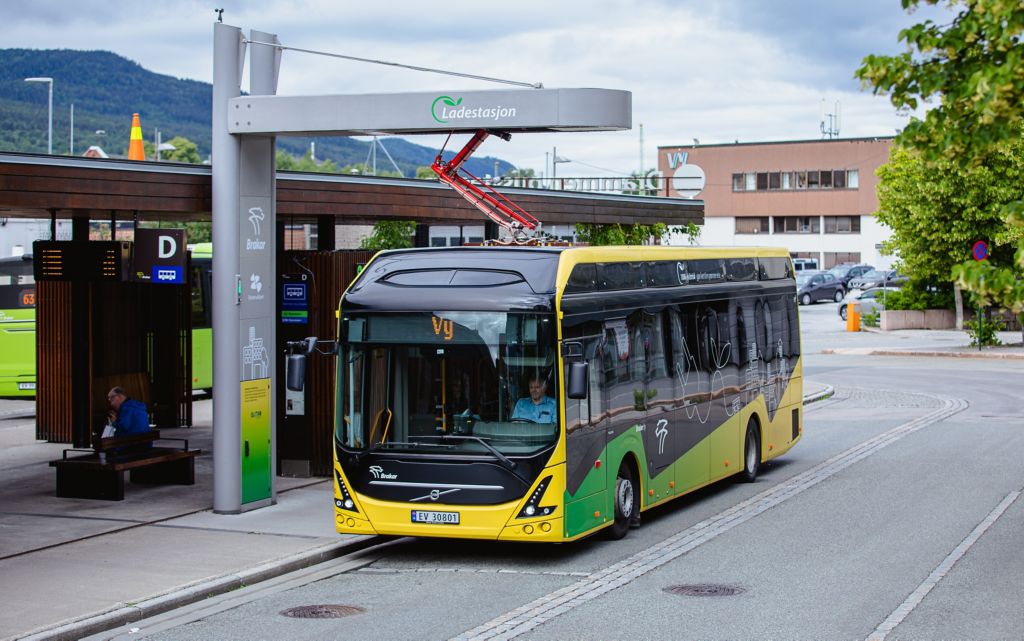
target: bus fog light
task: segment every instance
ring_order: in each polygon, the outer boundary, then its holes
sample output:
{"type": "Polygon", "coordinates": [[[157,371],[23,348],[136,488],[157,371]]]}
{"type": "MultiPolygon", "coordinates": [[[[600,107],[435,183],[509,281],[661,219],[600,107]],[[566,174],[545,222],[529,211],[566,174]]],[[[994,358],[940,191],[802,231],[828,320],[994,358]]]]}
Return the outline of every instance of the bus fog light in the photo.
{"type": "Polygon", "coordinates": [[[540,530],[545,533],[550,532],[551,528],[551,524],[547,522],[545,522],[540,524],[540,530]]]}
{"type": "Polygon", "coordinates": [[[531,525],[525,525],[523,529],[524,533],[529,535],[533,533],[535,528],[531,525]]]}
{"type": "Polygon", "coordinates": [[[344,507],[348,509],[352,509],[354,507],[354,503],[351,498],[344,500],[344,507]]]}
{"type": "Polygon", "coordinates": [[[350,528],[355,526],[355,522],[353,518],[348,518],[345,523],[347,527],[351,527],[350,528]]]}

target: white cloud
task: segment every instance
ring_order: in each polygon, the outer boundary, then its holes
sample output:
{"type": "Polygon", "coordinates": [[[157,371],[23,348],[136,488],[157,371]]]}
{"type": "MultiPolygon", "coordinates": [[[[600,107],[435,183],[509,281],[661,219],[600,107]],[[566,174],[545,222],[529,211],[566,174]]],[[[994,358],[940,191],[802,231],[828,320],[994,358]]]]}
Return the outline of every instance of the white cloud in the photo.
{"type": "MultiPolygon", "coordinates": [[[[723,142],[817,138],[820,99],[843,102],[842,137],[890,135],[906,121],[896,115],[886,99],[859,91],[852,74],[866,53],[898,51],[897,31],[922,18],[904,14],[897,0],[865,0],[855,6],[804,0],[764,3],[747,0],[726,0],[714,4],[666,0],[563,2],[528,0],[510,5],[505,3],[396,1],[368,3],[341,3],[328,0],[223,3],[225,23],[277,33],[286,45],[545,84],[549,87],[597,86],[632,90],[634,126],[644,123],[644,166],[655,166],[657,145],[723,142]]],[[[130,4],[108,1],[37,0],[0,6],[7,47],[107,49],[136,61],[151,71],[210,82],[212,75],[212,4],[188,0],[130,4]]],[[[478,82],[287,51],[283,58],[279,93],[298,94],[454,90],[488,87],[478,82]]],[[[623,133],[519,134],[510,142],[488,141],[479,152],[543,171],[545,153],[557,145],[559,155],[618,172],[631,171],[640,165],[638,130],[623,133]]],[[[562,176],[601,173],[585,165],[570,162],[557,168],[562,176]]],[[[428,137],[415,142],[440,146],[442,138],[428,137]]]]}

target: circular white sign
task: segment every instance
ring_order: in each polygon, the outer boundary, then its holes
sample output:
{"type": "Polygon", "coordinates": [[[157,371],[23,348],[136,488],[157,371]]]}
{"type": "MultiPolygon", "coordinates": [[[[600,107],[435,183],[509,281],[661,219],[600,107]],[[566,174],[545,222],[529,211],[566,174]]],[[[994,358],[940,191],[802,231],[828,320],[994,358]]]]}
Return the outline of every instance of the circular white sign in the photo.
{"type": "Polygon", "coordinates": [[[702,168],[696,165],[690,164],[682,164],[675,171],[672,177],[672,186],[679,197],[688,198],[693,198],[702,191],[706,183],[706,177],[702,168]]]}

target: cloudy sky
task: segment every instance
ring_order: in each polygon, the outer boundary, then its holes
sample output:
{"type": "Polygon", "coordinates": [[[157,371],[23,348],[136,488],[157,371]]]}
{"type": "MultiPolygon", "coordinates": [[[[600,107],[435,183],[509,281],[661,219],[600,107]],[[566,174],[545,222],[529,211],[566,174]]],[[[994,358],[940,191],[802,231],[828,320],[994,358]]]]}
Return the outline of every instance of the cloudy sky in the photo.
{"type": "MultiPolygon", "coordinates": [[[[558,165],[559,176],[624,175],[641,165],[639,124],[643,124],[643,166],[655,167],[657,147],[678,144],[818,139],[822,99],[830,112],[841,102],[841,137],[891,135],[906,122],[884,98],[862,91],[852,74],[866,54],[899,52],[898,31],[926,17],[946,22],[945,11],[933,8],[908,15],[897,0],[714,0],[521,0],[517,2],[296,0],[169,0],[133,3],[111,0],[36,0],[0,3],[4,47],[102,49],[130,58],[153,72],[211,82],[213,9],[223,7],[225,23],[278,34],[284,45],[543,84],[547,87],[602,87],[632,91],[634,130],[614,133],[521,134],[506,142],[491,138],[479,151],[543,173],[552,149],[572,162],[558,165]]],[[[475,81],[286,51],[282,63],[278,94],[359,93],[503,88],[475,81]]],[[[435,146],[442,143],[430,136],[415,141],[435,146]]]]}

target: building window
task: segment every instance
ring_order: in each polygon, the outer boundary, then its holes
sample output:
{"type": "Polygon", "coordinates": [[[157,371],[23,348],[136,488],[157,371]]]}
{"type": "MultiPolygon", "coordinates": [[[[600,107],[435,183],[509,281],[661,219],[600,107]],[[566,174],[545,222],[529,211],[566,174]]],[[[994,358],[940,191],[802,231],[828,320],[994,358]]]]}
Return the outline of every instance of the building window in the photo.
{"type": "Polygon", "coordinates": [[[745,182],[744,179],[744,174],[740,173],[733,173],[732,176],[732,187],[733,191],[744,191],[745,182]]]}
{"type": "Polygon", "coordinates": [[[756,187],[755,177],[755,173],[747,173],[744,175],[745,185],[745,191],[754,191],[756,187]]]}
{"type": "Polygon", "coordinates": [[[847,187],[851,189],[855,189],[859,187],[859,170],[849,170],[847,173],[847,187]]]}
{"type": "Polygon", "coordinates": [[[767,234],[769,230],[769,217],[736,217],[735,232],[738,234],[757,234],[762,233],[767,234]]]}
{"type": "Polygon", "coordinates": [[[781,188],[781,174],[778,172],[773,172],[768,174],[768,188],[771,190],[777,190],[781,188]]]}
{"type": "Polygon", "coordinates": [[[860,233],[860,216],[826,216],[824,219],[824,229],[825,233],[860,233]]]}
{"type": "Polygon", "coordinates": [[[774,233],[797,234],[801,234],[820,233],[820,216],[778,216],[774,218],[774,233]]]}
{"type": "Polygon", "coordinates": [[[787,190],[792,189],[792,172],[784,172],[782,175],[782,189],[787,190]]]}
{"type": "Polygon", "coordinates": [[[833,187],[837,189],[841,189],[846,187],[846,170],[838,170],[833,173],[833,187]]]}
{"type": "Polygon", "coordinates": [[[803,171],[780,172],[782,171],[736,173],[732,173],[732,188],[733,192],[750,191],[798,190],[807,189],[857,189],[859,184],[859,170],[807,170],[803,171]]]}
{"type": "Polygon", "coordinates": [[[825,188],[832,188],[832,178],[833,172],[830,170],[820,171],[820,187],[824,189],[825,188]]]}
{"type": "Polygon", "coordinates": [[[858,252],[824,252],[824,269],[829,269],[839,264],[857,264],[861,262],[861,254],[858,252]]]}
{"type": "Polygon", "coordinates": [[[756,173],[756,189],[759,191],[763,191],[768,189],[768,173],[764,172],[756,173]]]}
{"type": "Polygon", "coordinates": [[[812,189],[816,189],[820,188],[820,171],[807,171],[807,188],[812,189]]]}
{"type": "Polygon", "coordinates": [[[806,171],[800,171],[796,173],[796,189],[807,189],[807,180],[808,180],[806,171]]]}

